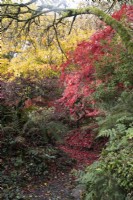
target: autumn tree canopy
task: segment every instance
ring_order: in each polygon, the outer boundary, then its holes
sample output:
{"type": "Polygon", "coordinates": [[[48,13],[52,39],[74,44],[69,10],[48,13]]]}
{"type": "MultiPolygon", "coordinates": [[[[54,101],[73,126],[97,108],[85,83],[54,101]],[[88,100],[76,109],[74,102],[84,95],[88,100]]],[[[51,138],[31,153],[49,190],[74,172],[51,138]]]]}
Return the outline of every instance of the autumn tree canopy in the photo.
{"type": "MultiPolygon", "coordinates": [[[[81,8],[77,8],[75,9],[67,7],[66,1],[46,1],[42,0],[40,1],[36,0],[32,0],[25,3],[14,3],[11,1],[1,1],[0,5],[1,9],[0,15],[1,25],[1,31],[5,31],[6,30],[15,22],[17,28],[19,23],[20,25],[21,23],[21,30],[25,30],[29,31],[32,23],[39,24],[40,22],[40,18],[41,16],[45,16],[51,13],[54,14],[54,18],[52,22],[52,23],[47,26],[47,30],[53,27],[56,31],[56,27],[61,23],[65,23],[62,21],[66,18],[70,18],[73,17],[72,23],[70,27],[71,30],[73,24],[75,20],[78,15],[87,14],[92,14],[96,16],[103,21],[108,25],[110,25],[120,36],[124,44],[131,53],[133,50],[133,46],[132,37],[130,31],[117,20],[113,18],[108,14],[104,11],[98,8],[97,9],[98,2],[102,4],[107,3],[104,1],[95,1],[90,5],[88,5],[88,1],[84,1],[87,2],[81,8]]],[[[108,11],[113,8],[116,4],[127,3],[132,3],[132,1],[124,1],[120,0],[122,1],[106,1],[110,4],[107,10],[108,11]]]]}

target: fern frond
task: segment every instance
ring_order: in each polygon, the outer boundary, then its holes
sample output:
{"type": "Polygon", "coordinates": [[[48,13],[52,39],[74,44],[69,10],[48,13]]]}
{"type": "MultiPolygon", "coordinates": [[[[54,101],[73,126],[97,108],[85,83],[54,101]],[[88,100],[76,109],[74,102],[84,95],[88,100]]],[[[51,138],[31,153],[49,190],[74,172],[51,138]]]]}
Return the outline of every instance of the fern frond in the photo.
{"type": "Polygon", "coordinates": [[[113,128],[114,129],[103,130],[105,131],[100,131],[97,137],[108,137],[112,138],[116,137],[117,133],[117,131],[113,128]]]}

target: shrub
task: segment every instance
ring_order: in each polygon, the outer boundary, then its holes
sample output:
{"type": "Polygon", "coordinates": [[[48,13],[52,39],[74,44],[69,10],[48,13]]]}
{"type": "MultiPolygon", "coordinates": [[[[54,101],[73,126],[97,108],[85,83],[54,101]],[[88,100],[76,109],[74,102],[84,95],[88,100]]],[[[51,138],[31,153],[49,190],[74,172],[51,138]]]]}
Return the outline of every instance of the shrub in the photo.
{"type": "Polygon", "coordinates": [[[86,169],[86,171],[83,176],[82,175],[81,181],[86,187],[86,192],[85,199],[88,200],[100,199],[101,200],[107,199],[111,200],[115,200],[123,199],[123,200],[132,198],[133,184],[133,179],[132,181],[133,176],[133,172],[132,168],[133,164],[132,156],[133,152],[132,150],[133,148],[133,144],[131,140],[133,137],[133,128],[129,128],[126,132],[127,134],[120,139],[116,139],[114,136],[115,143],[114,141],[110,141],[107,147],[102,153],[100,160],[94,163],[86,169]]]}
{"type": "Polygon", "coordinates": [[[67,127],[54,117],[55,113],[54,107],[48,108],[40,108],[25,110],[24,111],[20,109],[17,110],[11,106],[6,106],[3,104],[1,123],[0,130],[0,135],[1,139],[0,143],[1,149],[1,154],[0,158],[1,166],[1,171],[0,176],[2,177],[1,184],[1,199],[26,199],[23,197],[22,188],[25,184],[32,180],[32,176],[47,176],[51,165],[57,158],[60,151],[55,147],[55,142],[61,138],[62,133],[66,131],[67,127]]]}
{"type": "MultiPolygon", "coordinates": [[[[129,199],[133,199],[132,193],[133,189],[133,161],[132,157],[133,151],[133,141],[132,143],[133,135],[133,122],[132,124],[133,118],[128,114],[133,110],[129,110],[130,112],[125,112],[125,115],[120,117],[116,119],[115,123],[108,123],[109,118],[105,119],[103,124],[102,122],[103,128],[101,125],[101,130],[98,137],[108,137],[109,140],[105,149],[103,149],[100,160],[96,162],[87,168],[85,174],[81,177],[81,181],[86,187],[86,193],[85,198],[86,200],[103,199],[115,200],[124,199],[122,200],[129,199]]],[[[131,97],[131,93],[128,97],[128,101],[130,99],[129,96],[131,97]]],[[[112,114],[111,118],[115,117],[112,114]]],[[[120,104],[117,108],[119,108],[120,104]]]]}

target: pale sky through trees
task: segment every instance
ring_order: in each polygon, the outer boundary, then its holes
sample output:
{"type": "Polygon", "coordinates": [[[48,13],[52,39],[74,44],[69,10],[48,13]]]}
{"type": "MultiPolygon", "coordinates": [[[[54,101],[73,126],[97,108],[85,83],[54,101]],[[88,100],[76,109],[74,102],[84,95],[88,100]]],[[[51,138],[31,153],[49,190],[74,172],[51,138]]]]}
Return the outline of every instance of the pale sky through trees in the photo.
{"type": "Polygon", "coordinates": [[[73,0],[75,1],[68,0],[68,2],[70,6],[70,7],[74,8],[72,7],[77,7],[77,5],[81,2],[83,1],[79,0],[73,0]]]}
{"type": "MultiPolygon", "coordinates": [[[[79,3],[85,2],[85,0],[50,0],[46,1],[44,0],[45,4],[47,1],[50,5],[51,1],[53,5],[53,2],[58,5],[60,2],[65,5],[65,3],[68,7],[75,8],[79,5],[79,3]]],[[[12,0],[15,2],[19,3],[22,1],[20,0],[12,0]]],[[[24,3],[30,1],[28,0],[23,0],[24,3]]],[[[40,2],[42,2],[41,0],[40,2]]]]}
{"type": "Polygon", "coordinates": [[[65,1],[63,2],[68,2],[66,3],[70,6],[68,7],[75,8],[81,3],[84,3],[89,2],[87,3],[91,4],[92,0],[87,0],[89,1],[83,0],[62,0],[62,2],[65,1]]]}
{"type": "MultiPolygon", "coordinates": [[[[54,4],[53,3],[56,5],[59,5],[61,2],[63,6],[63,4],[66,5],[68,6],[66,7],[73,8],[77,8],[80,3],[84,3],[87,1],[85,0],[46,0],[45,2],[45,0],[38,0],[38,3],[40,1],[42,3],[44,1],[45,5],[46,3],[50,4],[54,4]]],[[[24,1],[18,0],[13,0],[13,2],[19,3],[23,2],[26,3],[30,1],[31,0],[22,0],[24,1]]],[[[90,1],[91,3],[91,0],[90,1]]]]}

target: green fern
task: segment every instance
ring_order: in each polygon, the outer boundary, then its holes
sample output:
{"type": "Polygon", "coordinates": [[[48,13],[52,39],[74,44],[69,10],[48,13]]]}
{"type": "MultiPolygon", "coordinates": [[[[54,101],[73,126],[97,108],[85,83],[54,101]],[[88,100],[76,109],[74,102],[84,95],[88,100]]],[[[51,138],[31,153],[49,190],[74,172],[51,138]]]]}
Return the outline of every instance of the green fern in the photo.
{"type": "Polygon", "coordinates": [[[110,137],[111,139],[115,137],[116,137],[117,132],[113,127],[112,129],[104,130],[105,131],[100,131],[97,137],[110,137]]]}
{"type": "Polygon", "coordinates": [[[84,200],[108,200],[106,199],[113,200],[125,200],[126,195],[124,193],[120,188],[115,178],[108,172],[104,170],[104,167],[102,162],[96,162],[87,168],[87,172],[83,175],[80,182],[86,186],[86,192],[84,198],[84,200]]]}
{"type": "MultiPolygon", "coordinates": [[[[99,118],[101,117],[97,118],[97,120],[100,128],[98,129],[101,131],[102,131],[114,128],[115,125],[118,124],[123,124],[128,128],[133,122],[133,93],[132,91],[128,92],[129,91],[124,91],[118,99],[115,104],[116,105],[113,105],[111,109],[105,111],[105,117],[99,118]]],[[[101,107],[101,109],[106,109],[103,107],[101,107]]]]}
{"type": "Polygon", "coordinates": [[[94,163],[88,167],[85,173],[82,177],[81,181],[86,187],[86,193],[84,199],[87,200],[124,200],[133,199],[132,193],[133,187],[132,181],[133,173],[132,167],[133,165],[132,153],[133,145],[132,141],[133,135],[133,93],[123,92],[123,93],[116,103],[115,106],[106,111],[106,115],[103,119],[102,117],[97,118],[99,126],[99,133],[97,137],[107,137],[110,139],[106,145],[105,149],[103,149],[101,156],[98,162],[94,163]]]}
{"type": "Polygon", "coordinates": [[[68,129],[63,123],[54,119],[54,108],[40,108],[42,109],[35,111],[31,111],[33,112],[29,113],[29,118],[27,122],[23,127],[23,135],[31,135],[31,138],[33,133],[34,135],[34,131],[38,133],[38,137],[40,135],[42,141],[44,141],[44,143],[52,142],[54,140],[60,140],[62,136],[62,134],[66,132],[68,129]]]}

